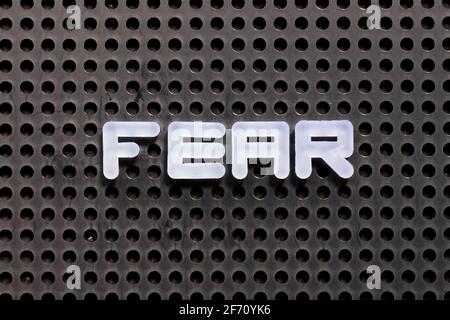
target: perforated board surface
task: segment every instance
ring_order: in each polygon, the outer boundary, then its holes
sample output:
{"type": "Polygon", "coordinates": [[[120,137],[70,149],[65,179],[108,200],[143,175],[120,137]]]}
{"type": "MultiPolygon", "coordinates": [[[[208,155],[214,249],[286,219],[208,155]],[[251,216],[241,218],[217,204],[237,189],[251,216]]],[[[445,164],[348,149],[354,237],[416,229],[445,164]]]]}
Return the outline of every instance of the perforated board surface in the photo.
{"type": "Polygon", "coordinates": [[[0,0],[0,297],[7,299],[392,299],[450,299],[449,123],[450,7],[449,0],[381,0],[381,30],[368,30],[366,26],[368,1],[288,0],[78,0],[82,23],[81,30],[68,30],[64,24],[67,7],[76,1],[42,0],[0,0]],[[313,176],[303,181],[295,176],[292,164],[290,177],[284,180],[259,175],[259,167],[252,167],[246,180],[233,179],[229,166],[223,180],[178,182],[167,177],[167,126],[173,121],[217,121],[229,128],[238,120],[287,121],[292,131],[299,120],[351,120],[355,131],[354,176],[343,181],[325,163],[315,160],[313,176]],[[119,178],[111,182],[102,176],[102,125],[109,121],[157,121],[163,132],[157,139],[140,141],[141,153],[135,160],[121,161],[119,178]],[[78,265],[82,272],[81,290],[68,290],[64,275],[68,265],[78,265]],[[381,290],[368,290],[366,268],[377,264],[382,272],[381,290]]]}

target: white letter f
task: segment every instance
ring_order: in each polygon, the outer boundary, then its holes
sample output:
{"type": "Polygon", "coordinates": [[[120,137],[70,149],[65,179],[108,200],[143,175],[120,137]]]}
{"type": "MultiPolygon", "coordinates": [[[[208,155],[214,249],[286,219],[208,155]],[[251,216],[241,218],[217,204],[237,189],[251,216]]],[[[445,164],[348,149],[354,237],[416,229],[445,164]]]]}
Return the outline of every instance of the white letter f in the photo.
{"type": "Polygon", "coordinates": [[[119,158],[135,158],[139,153],[139,146],[133,142],[125,142],[119,143],[119,138],[149,138],[158,136],[160,132],[160,127],[157,123],[151,122],[107,122],[103,127],[103,173],[106,178],[112,180],[117,178],[119,174],[119,158]]]}

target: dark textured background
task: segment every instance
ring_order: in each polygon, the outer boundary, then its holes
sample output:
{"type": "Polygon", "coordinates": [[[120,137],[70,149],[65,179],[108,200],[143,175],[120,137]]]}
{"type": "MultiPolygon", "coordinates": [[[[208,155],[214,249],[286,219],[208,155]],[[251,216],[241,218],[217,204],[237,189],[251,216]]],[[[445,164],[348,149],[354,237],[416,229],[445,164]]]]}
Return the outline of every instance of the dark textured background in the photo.
{"type": "Polygon", "coordinates": [[[189,298],[350,299],[436,299],[450,298],[449,124],[450,0],[418,0],[382,1],[382,30],[366,30],[365,9],[370,1],[336,0],[189,0],[77,0],[82,12],[83,30],[67,31],[63,26],[65,7],[76,1],[44,0],[0,0],[0,297],[19,299],[189,298]],[[171,121],[184,120],[220,121],[228,127],[239,120],[275,120],[288,122],[292,130],[300,119],[349,119],[355,127],[354,177],[345,181],[340,179],[321,162],[316,162],[313,174],[307,181],[296,178],[291,160],[291,176],[285,180],[259,176],[256,166],[242,182],[232,178],[230,170],[221,181],[173,181],[166,176],[166,128],[171,121]],[[120,177],[112,183],[102,177],[101,126],[108,120],[158,121],[163,134],[154,141],[141,143],[142,153],[133,161],[122,161],[120,177]],[[80,265],[83,273],[82,290],[66,290],[63,274],[70,264],[80,265]],[[373,263],[382,269],[382,290],[367,290],[364,270],[373,263]]]}

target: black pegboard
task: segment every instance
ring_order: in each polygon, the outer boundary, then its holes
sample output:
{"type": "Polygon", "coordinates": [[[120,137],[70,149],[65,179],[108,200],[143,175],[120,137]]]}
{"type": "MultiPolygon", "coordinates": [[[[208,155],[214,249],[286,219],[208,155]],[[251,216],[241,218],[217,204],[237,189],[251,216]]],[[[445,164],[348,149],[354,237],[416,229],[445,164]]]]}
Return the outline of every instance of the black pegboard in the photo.
{"type": "Polygon", "coordinates": [[[365,9],[371,1],[329,0],[189,0],[79,0],[83,29],[70,31],[65,28],[66,7],[76,2],[65,0],[0,0],[0,297],[7,299],[168,299],[441,299],[450,297],[449,125],[450,7],[449,0],[380,0],[382,11],[381,30],[367,30],[365,9]],[[240,120],[286,121],[292,129],[298,120],[351,120],[355,129],[354,177],[342,181],[325,164],[315,161],[313,174],[307,181],[296,178],[292,167],[288,180],[260,176],[256,167],[242,182],[232,178],[229,168],[226,177],[218,181],[173,181],[166,175],[166,135],[168,123],[179,120],[218,121],[229,127],[240,120]],[[136,121],[158,121],[163,133],[152,143],[141,143],[141,153],[136,160],[121,162],[120,178],[112,182],[102,178],[101,127],[109,120],[136,121]],[[81,290],[68,290],[63,276],[67,266],[75,264],[81,267],[83,278],[81,290]],[[382,271],[382,290],[367,290],[365,269],[372,264],[379,265],[382,271]]]}

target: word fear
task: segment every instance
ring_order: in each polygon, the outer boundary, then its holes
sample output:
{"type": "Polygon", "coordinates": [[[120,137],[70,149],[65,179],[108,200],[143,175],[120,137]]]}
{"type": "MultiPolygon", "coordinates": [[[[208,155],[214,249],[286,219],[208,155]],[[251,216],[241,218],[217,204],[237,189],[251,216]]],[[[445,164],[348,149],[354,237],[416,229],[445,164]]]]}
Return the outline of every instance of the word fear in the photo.
{"type": "MultiPolygon", "coordinates": [[[[220,179],[226,174],[224,162],[231,165],[232,175],[238,179],[243,179],[248,175],[248,164],[265,164],[261,171],[261,175],[273,175],[280,179],[288,178],[290,170],[290,131],[287,123],[279,121],[245,121],[234,123],[230,131],[226,130],[223,124],[216,122],[173,122],[168,126],[167,155],[167,173],[173,179],[220,179]],[[224,137],[227,143],[225,148],[224,137]]],[[[353,125],[347,120],[331,121],[299,121],[295,127],[295,172],[300,179],[307,179],[312,173],[312,159],[319,158],[329,165],[341,178],[350,178],[355,170],[347,158],[353,154],[353,125]]],[[[134,142],[123,140],[133,138],[156,138],[160,133],[160,126],[155,122],[107,122],[103,127],[103,174],[108,179],[116,179],[119,175],[119,159],[137,157],[141,148],[134,142]]]]}

